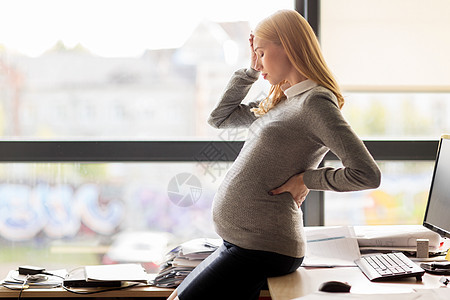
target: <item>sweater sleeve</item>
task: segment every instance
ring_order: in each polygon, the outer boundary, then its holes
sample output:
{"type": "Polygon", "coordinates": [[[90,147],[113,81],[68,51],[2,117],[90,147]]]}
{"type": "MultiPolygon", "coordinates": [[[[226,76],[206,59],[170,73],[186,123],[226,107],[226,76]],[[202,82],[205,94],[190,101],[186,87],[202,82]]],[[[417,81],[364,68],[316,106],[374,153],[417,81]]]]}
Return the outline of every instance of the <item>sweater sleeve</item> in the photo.
{"type": "Polygon", "coordinates": [[[250,109],[258,106],[258,102],[253,102],[246,104],[241,103],[248,93],[248,92],[253,84],[258,78],[259,72],[250,68],[248,69],[243,69],[236,71],[230,80],[221,99],[215,108],[211,113],[208,119],[208,123],[213,127],[218,128],[247,127],[251,125],[257,118],[250,109]]]}
{"type": "Polygon", "coordinates": [[[312,170],[307,170],[304,175],[304,181],[306,186],[310,189],[314,190],[353,191],[376,188],[380,185],[381,173],[375,161],[363,143],[343,117],[340,110],[332,99],[329,94],[324,92],[313,98],[305,101],[307,105],[309,120],[313,130],[312,134],[317,141],[329,149],[341,160],[343,167],[339,168],[324,167],[312,170]]]}

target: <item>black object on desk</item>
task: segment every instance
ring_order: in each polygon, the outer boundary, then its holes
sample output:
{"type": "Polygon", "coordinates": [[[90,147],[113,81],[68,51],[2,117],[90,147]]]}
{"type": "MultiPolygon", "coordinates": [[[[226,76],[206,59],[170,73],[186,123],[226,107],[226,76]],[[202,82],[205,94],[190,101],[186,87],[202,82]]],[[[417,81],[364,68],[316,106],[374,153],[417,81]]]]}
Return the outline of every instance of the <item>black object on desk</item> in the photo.
{"type": "Polygon", "coordinates": [[[431,263],[421,263],[420,266],[422,268],[428,273],[438,275],[450,275],[450,262],[435,262],[431,263]]]}
{"type": "Polygon", "coordinates": [[[45,268],[33,266],[19,266],[18,271],[20,275],[31,275],[42,274],[45,272],[45,268]]]}
{"type": "Polygon", "coordinates": [[[345,282],[335,281],[329,281],[322,283],[319,288],[319,291],[327,292],[331,292],[346,293],[350,292],[351,287],[352,286],[345,282]]]}

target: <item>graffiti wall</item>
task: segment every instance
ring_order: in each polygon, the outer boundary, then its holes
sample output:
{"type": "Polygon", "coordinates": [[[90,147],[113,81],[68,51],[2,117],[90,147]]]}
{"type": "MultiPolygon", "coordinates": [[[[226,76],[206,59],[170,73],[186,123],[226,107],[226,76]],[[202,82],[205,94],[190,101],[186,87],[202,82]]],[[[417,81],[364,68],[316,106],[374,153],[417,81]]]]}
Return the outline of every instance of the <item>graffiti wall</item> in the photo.
{"type": "Polygon", "coordinates": [[[43,235],[51,239],[71,239],[85,234],[110,236],[124,230],[147,230],[172,233],[180,236],[201,235],[211,235],[213,231],[210,216],[210,206],[216,187],[209,186],[204,177],[194,174],[192,165],[139,163],[65,164],[24,164],[0,164],[0,236],[9,241],[27,241],[43,235]],[[190,205],[178,205],[173,200],[175,195],[189,200],[191,193],[194,200],[190,205]],[[189,174],[185,183],[180,180],[182,174],[189,174]]]}

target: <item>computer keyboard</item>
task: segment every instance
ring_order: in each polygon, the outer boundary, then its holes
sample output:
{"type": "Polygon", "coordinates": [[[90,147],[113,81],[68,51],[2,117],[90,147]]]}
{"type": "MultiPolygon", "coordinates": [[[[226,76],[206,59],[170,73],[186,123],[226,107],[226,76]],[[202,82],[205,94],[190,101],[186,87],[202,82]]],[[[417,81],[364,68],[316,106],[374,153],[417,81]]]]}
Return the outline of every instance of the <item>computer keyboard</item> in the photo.
{"type": "Polygon", "coordinates": [[[410,259],[400,252],[396,252],[394,253],[372,254],[362,256],[358,259],[354,261],[360,269],[366,276],[369,280],[374,281],[395,280],[393,279],[408,277],[415,277],[420,281],[425,271],[417,265],[410,259]]]}

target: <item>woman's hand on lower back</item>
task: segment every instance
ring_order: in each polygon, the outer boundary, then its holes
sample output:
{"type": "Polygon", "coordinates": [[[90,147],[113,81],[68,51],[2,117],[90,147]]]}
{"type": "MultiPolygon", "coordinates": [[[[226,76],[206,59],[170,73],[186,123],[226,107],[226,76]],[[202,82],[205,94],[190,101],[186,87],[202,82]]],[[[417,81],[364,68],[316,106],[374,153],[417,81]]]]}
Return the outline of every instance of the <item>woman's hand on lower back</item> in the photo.
{"type": "Polygon", "coordinates": [[[269,192],[270,195],[276,195],[281,194],[287,192],[291,194],[298,207],[300,207],[303,202],[308,194],[309,190],[304,183],[303,178],[303,173],[295,175],[291,177],[282,185],[274,189],[269,192]]]}

